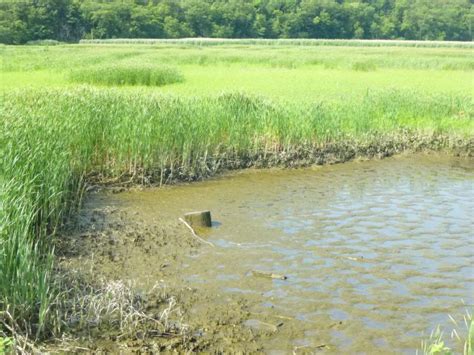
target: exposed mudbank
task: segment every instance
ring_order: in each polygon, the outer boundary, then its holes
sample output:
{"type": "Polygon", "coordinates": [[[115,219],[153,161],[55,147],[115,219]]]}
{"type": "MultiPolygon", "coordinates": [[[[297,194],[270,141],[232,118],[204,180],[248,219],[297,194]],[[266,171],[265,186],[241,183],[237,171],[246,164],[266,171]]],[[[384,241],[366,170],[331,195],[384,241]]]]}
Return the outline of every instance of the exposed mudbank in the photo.
{"type": "Polygon", "coordinates": [[[346,163],[355,160],[381,159],[404,153],[437,153],[446,154],[458,157],[474,157],[474,139],[463,137],[456,138],[438,135],[426,135],[414,134],[407,131],[386,136],[381,135],[378,140],[370,139],[365,142],[359,140],[355,141],[348,139],[337,142],[323,143],[319,145],[302,145],[289,149],[282,149],[278,144],[263,151],[252,154],[232,154],[228,152],[219,156],[207,157],[189,167],[167,167],[150,171],[140,168],[140,173],[124,174],[118,179],[109,180],[98,174],[89,175],[90,188],[111,185],[131,186],[142,185],[170,184],[186,181],[198,181],[218,175],[224,172],[252,168],[300,168],[318,165],[346,163]]]}
{"type": "Polygon", "coordinates": [[[463,248],[468,231],[462,223],[463,203],[469,203],[469,191],[463,188],[472,176],[472,159],[417,156],[301,170],[247,171],[199,184],[130,192],[116,195],[107,190],[90,194],[82,210],[58,245],[59,267],[85,275],[91,285],[99,285],[105,280],[129,284],[144,301],[141,308],[150,319],[158,319],[172,298],[175,303],[167,321],[173,331],[158,331],[148,325],[117,336],[117,329],[104,332],[76,334],[76,341],[67,343],[71,350],[76,343],[91,350],[153,350],[236,351],[249,352],[279,350],[302,352],[354,350],[367,351],[375,347],[397,352],[415,349],[425,333],[435,325],[432,321],[444,323],[443,315],[454,314],[459,310],[465,289],[474,281],[465,275],[472,255],[463,248]],[[177,219],[185,211],[210,207],[219,223],[203,237],[213,242],[215,248],[199,243],[177,219]],[[251,276],[252,268],[288,275],[288,280],[269,279],[251,276]],[[387,317],[397,319],[402,313],[404,317],[388,327],[384,325],[387,317]],[[300,240],[307,241],[303,249],[296,243],[300,240]],[[261,226],[254,224],[260,218],[266,222],[261,226]],[[360,340],[361,328],[368,337],[360,340]],[[338,206],[339,193],[346,194],[338,206]],[[364,209],[364,199],[370,208],[364,209]]]}
{"type": "MultiPolygon", "coordinates": [[[[187,257],[196,253],[200,245],[180,223],[164,219],[142,221],[139,214],[102,206],[96,198],[108,200],[107,194],[102,194],[85,204],[84,211],[73,222],[57,242],[58,266],[60,273],[74,273],[94,292],[104,292],[101,286],[116,282],[129,286],[134,298],[138,297],[141,303],[140,308],[148,319],[138,325],[130,323],[126,329],[119,329],[118,325],[109,323],[101,328],[98,324],[74,330],[67,341],[59,340],[47,345],[44,349],[62,350],[125,351],[135,350],[146,351],[202,351],[206,350],[227,351],[231,345],[232,351],[254,352],[262,349],[256,340],[262,337],[271,337],[277,330],[263,328],[257,331],[248,328],[244,322],[251,317],[251,310],[258,302],[258,298],[220,296],[207,290],[188,286],[182,279],[181,271],[187,257]],[[167,330],[163,332],[163,322],[160,318],[167,309],[166,324],[167,330]],[[137,276],[143,276],[146,271],[145,279],[137,276]]],[[[115,302],[114,295],[110,295],[109,303],[115,302]]]]}

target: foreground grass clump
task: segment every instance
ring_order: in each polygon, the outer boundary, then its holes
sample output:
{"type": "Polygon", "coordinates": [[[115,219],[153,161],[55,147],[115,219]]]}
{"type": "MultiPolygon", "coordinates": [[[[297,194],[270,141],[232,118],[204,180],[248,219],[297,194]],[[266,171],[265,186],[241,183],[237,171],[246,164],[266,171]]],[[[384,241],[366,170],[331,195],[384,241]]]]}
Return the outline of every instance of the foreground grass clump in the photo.
{"type": "Polygon", "coordinates": [[[177,69],[169,67],[165,67],[137,65],[103,65],[95,67],[78,69],[70,73],[70,80],[74,82],[82,83],[108,85],[126,85],[163,86],[169,84],[185,81],[182,75],[177,69]]]}
{"type": "Polygon", "coordinates": [[[183,98],[153,94],[145,90],[132,90],[79,88],[67,90],[23,90],[6,94],[0,99],[0,198],[0,310],[7,310],[10,317],[0,314],[0,333],[9,334],[12,327],[35,337],[47,336],[65,326],[55,308],[58,291],[53,279],[53,238],[64,220],[81,201],[86,181],[128,181],[146,184],[154,182],[163,183],[178,180],[193,180],[214,174],[222,169],[258,166],[307,164],[350,160],[358,156],[385,156],[408,149],[456,149],[470,155],[474,133],[474,109],[471,97],[459,95],[425,95],[410,91],[390,91],[372,92],[363,97],[342,101],[325,101],[303,104],[279,104],[263,98],[234,93],[211,97],[183,98]]]}
{"type": "MultiPolygon", "coordinates": [[[[456,320],[450,316],[449,316],[455,327],[452,330],[450,335],[451,339],[456,339],[464,344],[462,355],[472,355],[474,352],[474,320],[471,312],[467,311],[465,315],[463,315],[464,329],[461,328],[456,320]]],[[[421,348],[421,353],[425,355],[451,355],[455,353],[453,349],[446,345],[445,341],[447,338],[439,326],[431,334],[429,339],[426,341],[422,341],[421,348]]],[[[418,351],[415,353],[418,355],[418,351]]]]}

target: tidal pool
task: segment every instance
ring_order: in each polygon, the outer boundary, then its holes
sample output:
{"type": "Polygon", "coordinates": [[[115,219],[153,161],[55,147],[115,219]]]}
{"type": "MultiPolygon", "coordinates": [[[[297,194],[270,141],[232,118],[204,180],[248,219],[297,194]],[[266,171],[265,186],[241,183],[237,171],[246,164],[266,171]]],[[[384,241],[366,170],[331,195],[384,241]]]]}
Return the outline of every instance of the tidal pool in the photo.
{"type": "MultiPolygon", "coordinates": [[[[275,335],[262,341],[262,348],[268,352],[299,349],[374,353],[412,353],[438,324],[448,330],[453,328],[449,315],[456,317],[472,309],[474,302],[474,255],[472,246],[474,225],[474,160],[439,156],[414,155],[396,157],[378,161],[368,161],[293,170],[247,170],[204,182],[124,193],[107,197],[107,203],[137,213],[145,222],[156,218],[174,220],[189,211],[210,209],[215,225],[201,236],[214,244],[214,249],[204,244],[194,253],[186,257],[180,272],[183,284],[208,289],[218,297],[237,295],[259,300],[246,324],[252,330],[274,326],[275,335]],[[267,271],[288,276],[286,280],[274,280],[253,276],[251,270],[267,271]],[[272,323],[259,321],[259,314],[270,314],[276,318],[272,323]],[[291,331],[278,333],[277,328],[283,329],[290,319],[292,324],[291,331]]],[[[146,270],[135,277],[144,284],[153,282],[146,270]]]]}

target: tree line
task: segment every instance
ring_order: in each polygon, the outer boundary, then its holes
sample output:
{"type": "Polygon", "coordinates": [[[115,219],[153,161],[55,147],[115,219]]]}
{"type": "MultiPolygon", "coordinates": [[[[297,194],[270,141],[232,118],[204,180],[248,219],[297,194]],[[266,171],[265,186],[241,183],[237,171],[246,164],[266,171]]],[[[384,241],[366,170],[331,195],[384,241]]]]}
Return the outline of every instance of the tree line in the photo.
{"type": "Polygon", "coordinates": [[[474,17],[474,10],[470,0],[119,0],[42,0],[12,1],[4,0],[0,5],[0,43],[20,44],[32,41],[49,39],[67,42],[75,42],[81,39],[213,37],[222,38],[308,38],[446,40],[472,41],[471,27],[474,17]]]}

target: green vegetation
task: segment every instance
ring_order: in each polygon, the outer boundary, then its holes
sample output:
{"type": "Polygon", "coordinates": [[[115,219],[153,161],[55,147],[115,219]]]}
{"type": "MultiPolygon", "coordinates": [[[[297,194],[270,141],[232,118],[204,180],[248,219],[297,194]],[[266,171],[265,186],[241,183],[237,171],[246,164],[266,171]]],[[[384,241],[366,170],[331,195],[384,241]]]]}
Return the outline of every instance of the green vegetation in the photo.
{"type": "Polygon", "coordinates": [[[133,85],[156,86],[161,86],[173,83],[181,82],[185,79],[176,69],[168,67],[129,65],[127,66],[105,65],[95,67],[79,69],[71,72],[70,79],[75,82],[93,84],[116,85],[133,85]]]}
{"type": "Polygon", "coordinates": [[[0,340],[11,335],[10,327],[35,339],[48,337],[66,327],[58,301],[61,288],[54,276],[54,239],[64,222],[81,202],[87,182],[121,181],[145,184],[200,179],[223,170],[253,166],[300,165],[348,160],[358,156],[385,156],[409,149],[444,149],[470,155],[474,133],[474,110],[471,77],[474,64],[469,47],[435,48],[317,46],[270,44],[263,46],[247,44],[200,46],[178,42],[149,45],[74,45],[1,47],[0,118],[0,310],[9,312],[0,314],[0,340]],[[78,86],[69,79],[83,83],[115,85],[122,87],[78,86]]]}
{"type": "MultiPolygon", "coordinates": [[[[472,318],[472,314],[467,311],[463,317],[465,329],[459,329],[458,323],[450,316],[450,318],[455,327],[451,333],[451,338],[455,338],[464,343],[463,351],[463,355],[472,355],[474,351],[473,345],[474,341],[474,319],[472,318]]],[[[451,355],[455,353],[445,342],[445,335],[439,326],[432,332],[428,341],[422,341],[422,353],[426,355],[451,355]]]]}
{"type": "Polygon", "coordinates": [[[3,1],[0,5],[0,43],[18,44],[39,40],[78,41],[82,38],[93,39],[116,38],[171,38],[194,37],[234,38],[329,38],[446,40],[471,41],[472,6],[469,0],[328,0],[324,1],[304,0],[181,0],[95,0],[27,0],[23,1],[3,1]]]}
{"type": "Polygon", "coordinates": [[[13,344],[13,340],[10,338],[4,338],[0,337],[0,354],[2,354],[2,355],[10,351],[11,348],[13,344]]]}
{"type": "MultiPolygon", "coordinates": [[[[250,39],[232,38],[199,38],[159,39],[146,39],[120,38],[118,39],[84,39],[79,42],[85,44],[145,44],[149,45],[164,44],[175,44],[201,46],[241,45],[281,46],[333,46],[356,47],[417,47],[438,48],[442,47],[461,48],[474,48],[473,42],[447,41],[411,40],[380,40],[352,39],[348,40],[344,39],[279,39],[264,39],[254,38],[250,39]]],[[[28,44],[47,45],[57,45],[61,42],[49,41],[35,41],[28,44]]]]}
{"type": "Polygon", "coordinates": [[[203,47],[183,44],[129,45],[62,45],[50,47],[36,46],[0,46],[0,59],[2,63],[2,79],[0,83],[0,91],[27,86],[47,87],[70,86],[69,75],[71,71],[88,70],[101,66],[138,67],[154,67],[158,65],[176,67],[186,80],[184,84],[172,84],[157,88],[153,86],[154,91],[178,94],[186,96],[216,95],[222,92],[231,90],[266,96],[276,100],[311,102],[323,98],[340,100],[347,96],[363,96],[369,90],[380,90],[388,88],[434,93],[474,93],[470,78],[474,65],[471,48],[415,48],[393,47],[296,46],[286,45],[236,45],[229,44],[203,47]],[[353,70],[362,65],[367,65],[376,70],[364,71],[353,70]]]}

